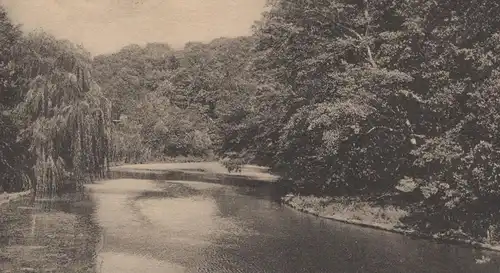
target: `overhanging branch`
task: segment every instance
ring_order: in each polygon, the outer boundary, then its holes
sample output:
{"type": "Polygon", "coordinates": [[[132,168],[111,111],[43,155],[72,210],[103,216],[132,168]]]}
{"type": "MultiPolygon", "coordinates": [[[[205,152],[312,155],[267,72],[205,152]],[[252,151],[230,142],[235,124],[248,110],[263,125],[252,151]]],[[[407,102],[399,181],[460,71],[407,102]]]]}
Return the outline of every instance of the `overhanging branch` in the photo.
{"type": "MultiPolygon", "coordinates": [[[[364,39],[362,35],[361,35],[353,29],[344,25],[340,23],[337,23],[338,26],[349,32],[355,36],[358,40],[362,42],[364,39]]],[[[366,50],[367,52],[368,60],[374,69],[375,68],[378,67],[373,58],[373,55],[371,49],[369,45],[365,45],[366,50]]]]}

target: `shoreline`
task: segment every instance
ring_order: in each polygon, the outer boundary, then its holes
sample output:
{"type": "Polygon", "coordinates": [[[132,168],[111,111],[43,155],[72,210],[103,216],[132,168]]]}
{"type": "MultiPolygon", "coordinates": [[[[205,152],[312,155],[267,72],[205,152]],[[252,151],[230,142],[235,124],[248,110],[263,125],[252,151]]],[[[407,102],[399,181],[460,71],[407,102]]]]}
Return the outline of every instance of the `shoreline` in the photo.
{"type": "Polygon", "coordinates": [[[469,240],[441,237],[436,234],[433,235],[422,233],[412,229],[405,229],[393,224],[387,224],[351,219],[338,215],[321,213],[314,209],[299,205],[294,199],[298,198],[300,196],[288,195],[281,198],[282,204],[297,211],[320,218],[338,222],[357,226],[379,230],[403,235],[417,239],[423,239],[441,243],[456,245],[460,245],[473,248],[478,249],[496,252],[500,252],[500,245],[495,245],[469,240]]]}
{"type": "MultiPolygon", "coordinates": [[[[373,206],[365,202],[359,207],[353,207],[351,202],[347,205],[334,201],[329,204],[337,207],[335,208],[322,206],[320,198],[316,198],[289,194],[280,198],[282,204],[297,211],[325,219],[367,228],[369,228],[399,234],[418,239],[424,239],[437,242],[464,246],[496,252],[500,252],[500,245],[495,245],[467,239],[452,238],[438,234],[428,234],[404,227],[399,221],[404,212],[392,209],[383,209],[373,206]],[[332,211],[329,213],[324,211],[328,209],[332,211]],[[311,206],[316,207],[317,209],[309,207],[311,206]],[[361,218],[371,218],[364,220],[361,218]]],[[[192,166],[188,166],[192,168],[172,168],[169,163],[159,163],[155,164],[151,164],[116,166],[110,169],[110,173],[117,172],[122,172],[132,174],[138,174],[143,173],[150,174],[157,170],[160,174],[179,173],[185,174],[192,172],[198,168],[192,166]],[[149,166],[153,168],[145,168],[149,166]]],[[[0,194],[0,207],[21,199],[30,195],[33,191],[29,190],[24,192],[12,193],[4,193],[0,194]]],[[[222,173],[208,169],[203,172],[194,172],[201,176],[215,175],[210,182],[221,179],[217,175],[227,176],[227,179],[235,179],[242,174],[222,173]]],[[[262,173],[254,174],[247,178],[258,180],[267,184],[270,177],[261,177],[262,173]]],[[[173,165],[183,165],[178,163],[173,165]]],[[[200,163],[204,165],[208,163],[200,163]]],[[[207,164],[213,164],[213,162],[207,164]]]]}
{"type": "Polygon", "coordinates": [[[239,186],[253,186],[274,185],[278,177],[268,173],[264,167],[249,165],[243,166],[241,172],[229,172],[220,162],[201,162],[179,163],[166,163],[136,164],[124,165],[111,167],[107,173],[106,179],[128,178],[158,180],[197,180],[203,182],[239,186]]]}

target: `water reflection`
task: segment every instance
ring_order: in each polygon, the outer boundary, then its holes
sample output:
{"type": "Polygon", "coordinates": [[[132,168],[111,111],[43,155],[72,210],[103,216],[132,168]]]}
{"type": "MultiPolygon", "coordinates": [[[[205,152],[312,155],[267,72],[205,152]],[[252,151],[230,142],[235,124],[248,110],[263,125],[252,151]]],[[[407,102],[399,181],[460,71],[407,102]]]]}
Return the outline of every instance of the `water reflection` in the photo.
{"type": "Polygon", "coordinates": [[[318,219],[281,206],[275,202],[271,190],[264,188],[255,189],[194,182],[116,179],[87,186],[88,194],[68,195],[58,199],[40,199],[34,204],[19,202],[0,209],[0,272],[21,272],[21,268],[39,269],[43,272],[101,272],[106,273],[147,272],[158,273],[179,272],[224,272],[239,273],[282,272],[286,273],[357,272],[416,272],[497,272],[500,267],[500,255],[467,248],[411,239],[405,236],[318,219]],[[475,260],[486,254],[492,258],[490,262],[478,265],[475,260]]]}
{"type": "Polygon", "coordinates": [[[47,198],[31,201],[23,200],[0,207],[0,258],[0,272],[95,272],[95,249],[99,230],[92,217],[93,206],[89,197],[81,193],[77,194],[65,195],[60,198],[47,198]]]}
{"type": "MultiPolygon", "coordinates": [[[[106,255],[136,255],[128,261],[159,265],[151,272],[316,272],[498,272],[499,260],[495,253],[491,262],[483,265],[476,264],[475,259],[484,253],[456,246],[442,245],[422,240],[413,240],[405,236],[342,224],[305,215],[271,202],[273,198],[269,190],[224,186],[192,182],[158,182],[131,180],[114,180],[94,188],[94,194],[97,198],[101,222],[104,228],[107,241],[105,245],[106,255]],[[128,183],[129,193],[122,196],[106,194],[114,187],[119,187],[120,183],[128,183]],[[167,262],[162,268],[157,261],[167,262]]],[[[118,267],[118,259],[107,260],[108,268],[118,267]]]]}

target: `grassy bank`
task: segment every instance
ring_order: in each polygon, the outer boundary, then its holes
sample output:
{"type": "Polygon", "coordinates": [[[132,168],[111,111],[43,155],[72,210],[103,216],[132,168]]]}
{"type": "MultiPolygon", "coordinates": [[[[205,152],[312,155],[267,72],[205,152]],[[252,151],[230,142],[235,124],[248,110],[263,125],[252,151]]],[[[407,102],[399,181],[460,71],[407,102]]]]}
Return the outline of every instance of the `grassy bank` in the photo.
{"type": "Polygon", "coordinates": [[[471,246],[477,248],[496,251],[500,251],[500,244],[493,242],[487,242],[486,238],[482,239],[476,239],[454,230],[451,230],[445,233],[424,233],[408,227],[404,222],[405,217],[409,216],[409,209],[393,206],[395,205],[382,205],[378,202],[372,201],[364,197],[322,197],[293,195],[289,194],[282,198],[283,204],[302,212],[314,215],[323,218],[356,225],[383,230],[396,233],[404,234],[412,237],[429,239],[452,244],[462,244],[471,246]]]}

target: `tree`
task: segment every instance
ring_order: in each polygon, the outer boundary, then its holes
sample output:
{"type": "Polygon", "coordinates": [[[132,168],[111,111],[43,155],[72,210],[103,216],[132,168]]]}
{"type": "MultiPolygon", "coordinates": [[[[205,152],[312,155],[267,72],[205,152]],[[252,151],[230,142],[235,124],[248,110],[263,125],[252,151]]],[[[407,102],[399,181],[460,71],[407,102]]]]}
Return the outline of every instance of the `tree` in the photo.
{"type": "MultiPolygon", "coordinates": [[[[146,156],[161,158],[165,156],[188,155],[202,156],[220,148],[220,136],[222,127],[230,130],[224,122],[236,103],[241,104],[243,97],[249,98],[249,73],[245,72],[253,42],[251,37],[228,38],[221,38],[206,44],[200,43],[191,43],[181,50],[173,51],[165,44],[149,44],[144,47],[130,46],[115,54],[95,57],[96,71],[101,74],[99,80],[105,88],[106,95],[113,101],[116,120],[119,114],[124,114],[130,118],[116,126],[116,148],[122,151],[114,153],[126,159],[125,154],[133,155],[128,158],[137,158],[137,148],[149,151],[146,156]],[[138,140],[140,138],[141,147],[128,147],[126,139],[138,140]],[[185,123],[177,119],[179,115],[185,117],[185,123]]],[[[140,161],[151,160],[143,157],[140,161]]]]}
{"type": "MultiPolygon", "coordinates": [[[[270,1],[270,9],[255,27],[256,44],[252,66],[254,79],[257,84],[255,100],[251,108],[234,112],[234,116],[241,115],[242,123],[225,143],[239,143],[238,152],[252,151],[254,157],[294,182],[303,191],[332,194],[389,191],[401,180],[410,177],[430,196],[424,205],[437,212],[438,220],[472,228],[472,218],[465,217],[467,211],[478,210],[478,215],[491,215],[492,202],[498,195],[495,159],[499,150],[497,129],[499,104],[497,87],[499,62],[498,46],[499,4],[481,0],[472,5],[466,1],[375,1],[365,0],[309,1],[304,0],[284,1],[270,1]]],[[[485,227],[474,227],[484,231],[485,227]]]]}
{"type": "Polygon", "coordinates": [[[70,181],[77,185],[89,180],[103,175],[107,168],[110,115],[110,103],[103,95],[99,87],[92,78],[90,67],[90,54],[67,41],[60,41],[44,33],[33,33],[24,39],[23,46],[28,49],[29,53],[26,57],[30,64],[30,84],[24,100],[18,107],[19,113],[23,115],[26,126],[22,133],[22,139],[30,141],[30,152],[36,156],[36,161],[34,169],[38,192],[55,192],[61,189],[62,183],[70,181]]]}
{"type": "Polygon", "coordinates": [[[21,127],[18,119],[13,110],[22,99],[22,91],[27,79],[23,77],[20,56],[23,48],[19,48],[19,43],[22,38],[22,34],[17,26],[12,23],[4,9],[0,5],[0,109],[0,168],[2,171],[0,175],[0,193],[4,190],[9,192],[14,191],[18,191],[29,188],[31,179],[30,167],[31,159],[27,151],[26,143],[17,141],[17,137],[21,127]]]}

